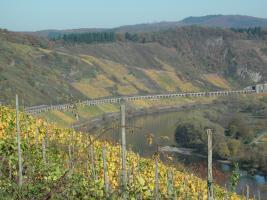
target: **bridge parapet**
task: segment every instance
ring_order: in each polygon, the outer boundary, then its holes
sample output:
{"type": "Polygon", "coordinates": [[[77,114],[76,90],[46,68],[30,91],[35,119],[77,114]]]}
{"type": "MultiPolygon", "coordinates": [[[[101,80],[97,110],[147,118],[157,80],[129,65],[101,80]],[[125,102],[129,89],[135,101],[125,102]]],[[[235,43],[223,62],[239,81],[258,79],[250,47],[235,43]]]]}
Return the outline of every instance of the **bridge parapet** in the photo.
{"type": "MultiPolygon", "coordinates": [[[[111,98],[92,100],[88,100],[81,102],[79,104],[91,106],[94,105],[98,105],[108,103],[119,103],[127,101],[132,101],[146,99],[155,100],[165,98],[189,97],[213,96],[223,96],[234,95],[251,93],[260,92],[267,92],[267,84],[260,84],[262,85],[252,86],[248,87],[242,90],[224,91],[202,92],[179,93],[168,94],[146,95],[140,96],[142,95],[136,96],[125,97],[111,98]]],[[[25,109],[27,113],[32,114],[39,114],[39,113],[51,110],[66,110],[72,108],[74,108],[74,104],[66,103],[68,104],[54,105],[49,105],[51,106],[45,105],[39,106],[29,107],[25,109]]]]}

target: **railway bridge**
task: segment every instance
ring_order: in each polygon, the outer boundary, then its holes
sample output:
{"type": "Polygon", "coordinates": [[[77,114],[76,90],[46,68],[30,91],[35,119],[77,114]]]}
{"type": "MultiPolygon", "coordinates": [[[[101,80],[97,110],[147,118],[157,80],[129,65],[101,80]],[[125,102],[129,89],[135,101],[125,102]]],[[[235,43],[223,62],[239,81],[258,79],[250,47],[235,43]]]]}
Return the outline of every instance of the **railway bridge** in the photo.
{"type": "MultiPolygon", "coordinates": [[[[147,100],[167,99],[181,97],[202,97],[207,96],[205,97],[214,96],[222,96],[239,95],[243,94],[262,93],[267,92],[267,83],[265,84],[260,84],[253,86],[249,86],[241,90],[218,91],[206,92],[201,92],[179,93],[162,94],[148,95],[126,96],[121,97],[105,98],[100,99],[86,100],[79,103],[82,105],[92,106],[97,105],[111,103],[117,103],[134,101],[139,100],[144,100],[149,99],[147,100]]],[[[67,104],[53,105],[43,105],[30,107],[26,107],[25,110],[28,114],[39,114],[39,113],[48,111],[53,110],[67,110],[73,108],[74,108],[75,104],[71,103],[65,103],[67,104]]]]}

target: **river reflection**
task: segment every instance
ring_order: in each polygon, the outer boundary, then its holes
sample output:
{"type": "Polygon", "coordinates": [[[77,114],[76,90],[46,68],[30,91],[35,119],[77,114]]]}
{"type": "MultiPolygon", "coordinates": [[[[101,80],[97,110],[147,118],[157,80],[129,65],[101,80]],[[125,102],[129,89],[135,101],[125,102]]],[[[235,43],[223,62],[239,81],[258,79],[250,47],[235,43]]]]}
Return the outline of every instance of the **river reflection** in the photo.
{"type": "MultiPolygon", "coordinates": [[[[175,130],[177,122],[180,116],[177,112],[173,112],[169,113],[165,113],[142,116],[135,117],[125,121],[128,123],[126,124],[127,128],[126,134],[128,148],[129,148],[143,156],[150,156],[156,151],[158,146],[169,146],[176,145],[174,137],[175,130]],[[148,143],[148,138],[152,139],[152,143],[150,146],[148,143]]],[[[267,177],[258,174],[254,176],[248,175],[246,171],[240,170],[241,176],[240,182],[237,188],[237,192],[241,194],[245,192],[246,185],[249,185],[250,191],[251,196],[257,196],[259,190],[261,194],[261,199],[267,199],[267,177]]],[[[177,154],[173,156],[172,164],[181,163],[189,167],[193,166],[197,166],[201,162],[205,163],[206,162],[205,158],[197,158],[193,156],[176,155],[177,154]]],[[[230,174],[232,169],[231,166],[225,164],[217,163],[216,166],[217,170],[229,178],[225,182],[221,183],[224,186],[228,184],[229,186],[229,180],[230,174]]],[[[120,133],[119,129],[115,129],[103,135],[105,139],[120,143],[120,133]]]]}

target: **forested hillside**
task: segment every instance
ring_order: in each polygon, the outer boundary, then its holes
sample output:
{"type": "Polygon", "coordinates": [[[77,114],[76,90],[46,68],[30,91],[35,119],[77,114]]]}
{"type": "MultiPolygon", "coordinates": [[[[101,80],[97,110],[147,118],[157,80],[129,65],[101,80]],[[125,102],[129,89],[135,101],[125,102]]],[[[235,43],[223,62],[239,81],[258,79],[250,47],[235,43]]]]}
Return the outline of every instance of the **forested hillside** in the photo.
{"type": "Polygon", "coordinates": [[[151,33],[101,33],[71,34],[52,40],[10,32],[3,29],[0,33],[0,81],[1,97],[0,101],[10,103],[14,98],[16,92],[24,99],[25,105],[50,104],[60,103],[73,100],[104,97],[156,93],[164,93],[230,89],[235,88],[242,88],[248,85],[265,81],[267,76],[267,53],[266,32],[262,30],[253,31],[229,30],[214,28],[193,27],[193,26],[151,33]],[[91,38],[91,42],[83,41],[91,38]]]}

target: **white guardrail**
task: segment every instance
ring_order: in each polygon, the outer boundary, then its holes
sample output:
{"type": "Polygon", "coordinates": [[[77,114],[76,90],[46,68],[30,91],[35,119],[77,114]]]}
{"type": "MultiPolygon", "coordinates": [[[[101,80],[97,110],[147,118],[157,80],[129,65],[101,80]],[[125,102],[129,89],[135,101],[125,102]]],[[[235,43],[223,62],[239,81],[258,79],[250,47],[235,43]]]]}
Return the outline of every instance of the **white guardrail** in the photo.
{"type": "MultiPolygon", "coordinates": [[[[83,105],[91,106],[109,103],[119,103],[122,101],[131,101],[148,99],[152,100],[169,98],[184,97],[192,97],[213,96],[223,96],[236,95],[241,94],[256,93],[256,91],[251,89],[245,89],[243,90],[222,91],[204,92],[182,93],[164,94],[136,96],[130,96],[114,98],[109,98],[101,99],[89,100],[83,101],[78,104],[83,105]]],[[[25,112],[29,114],[37,114],[43,112],[45,112],[51,110],[67,110],[73,108],[74,108],[75,104],[67,103],[68,104],[54,105],[42,105],[30,107],[25,107],[25,112]]]]}

